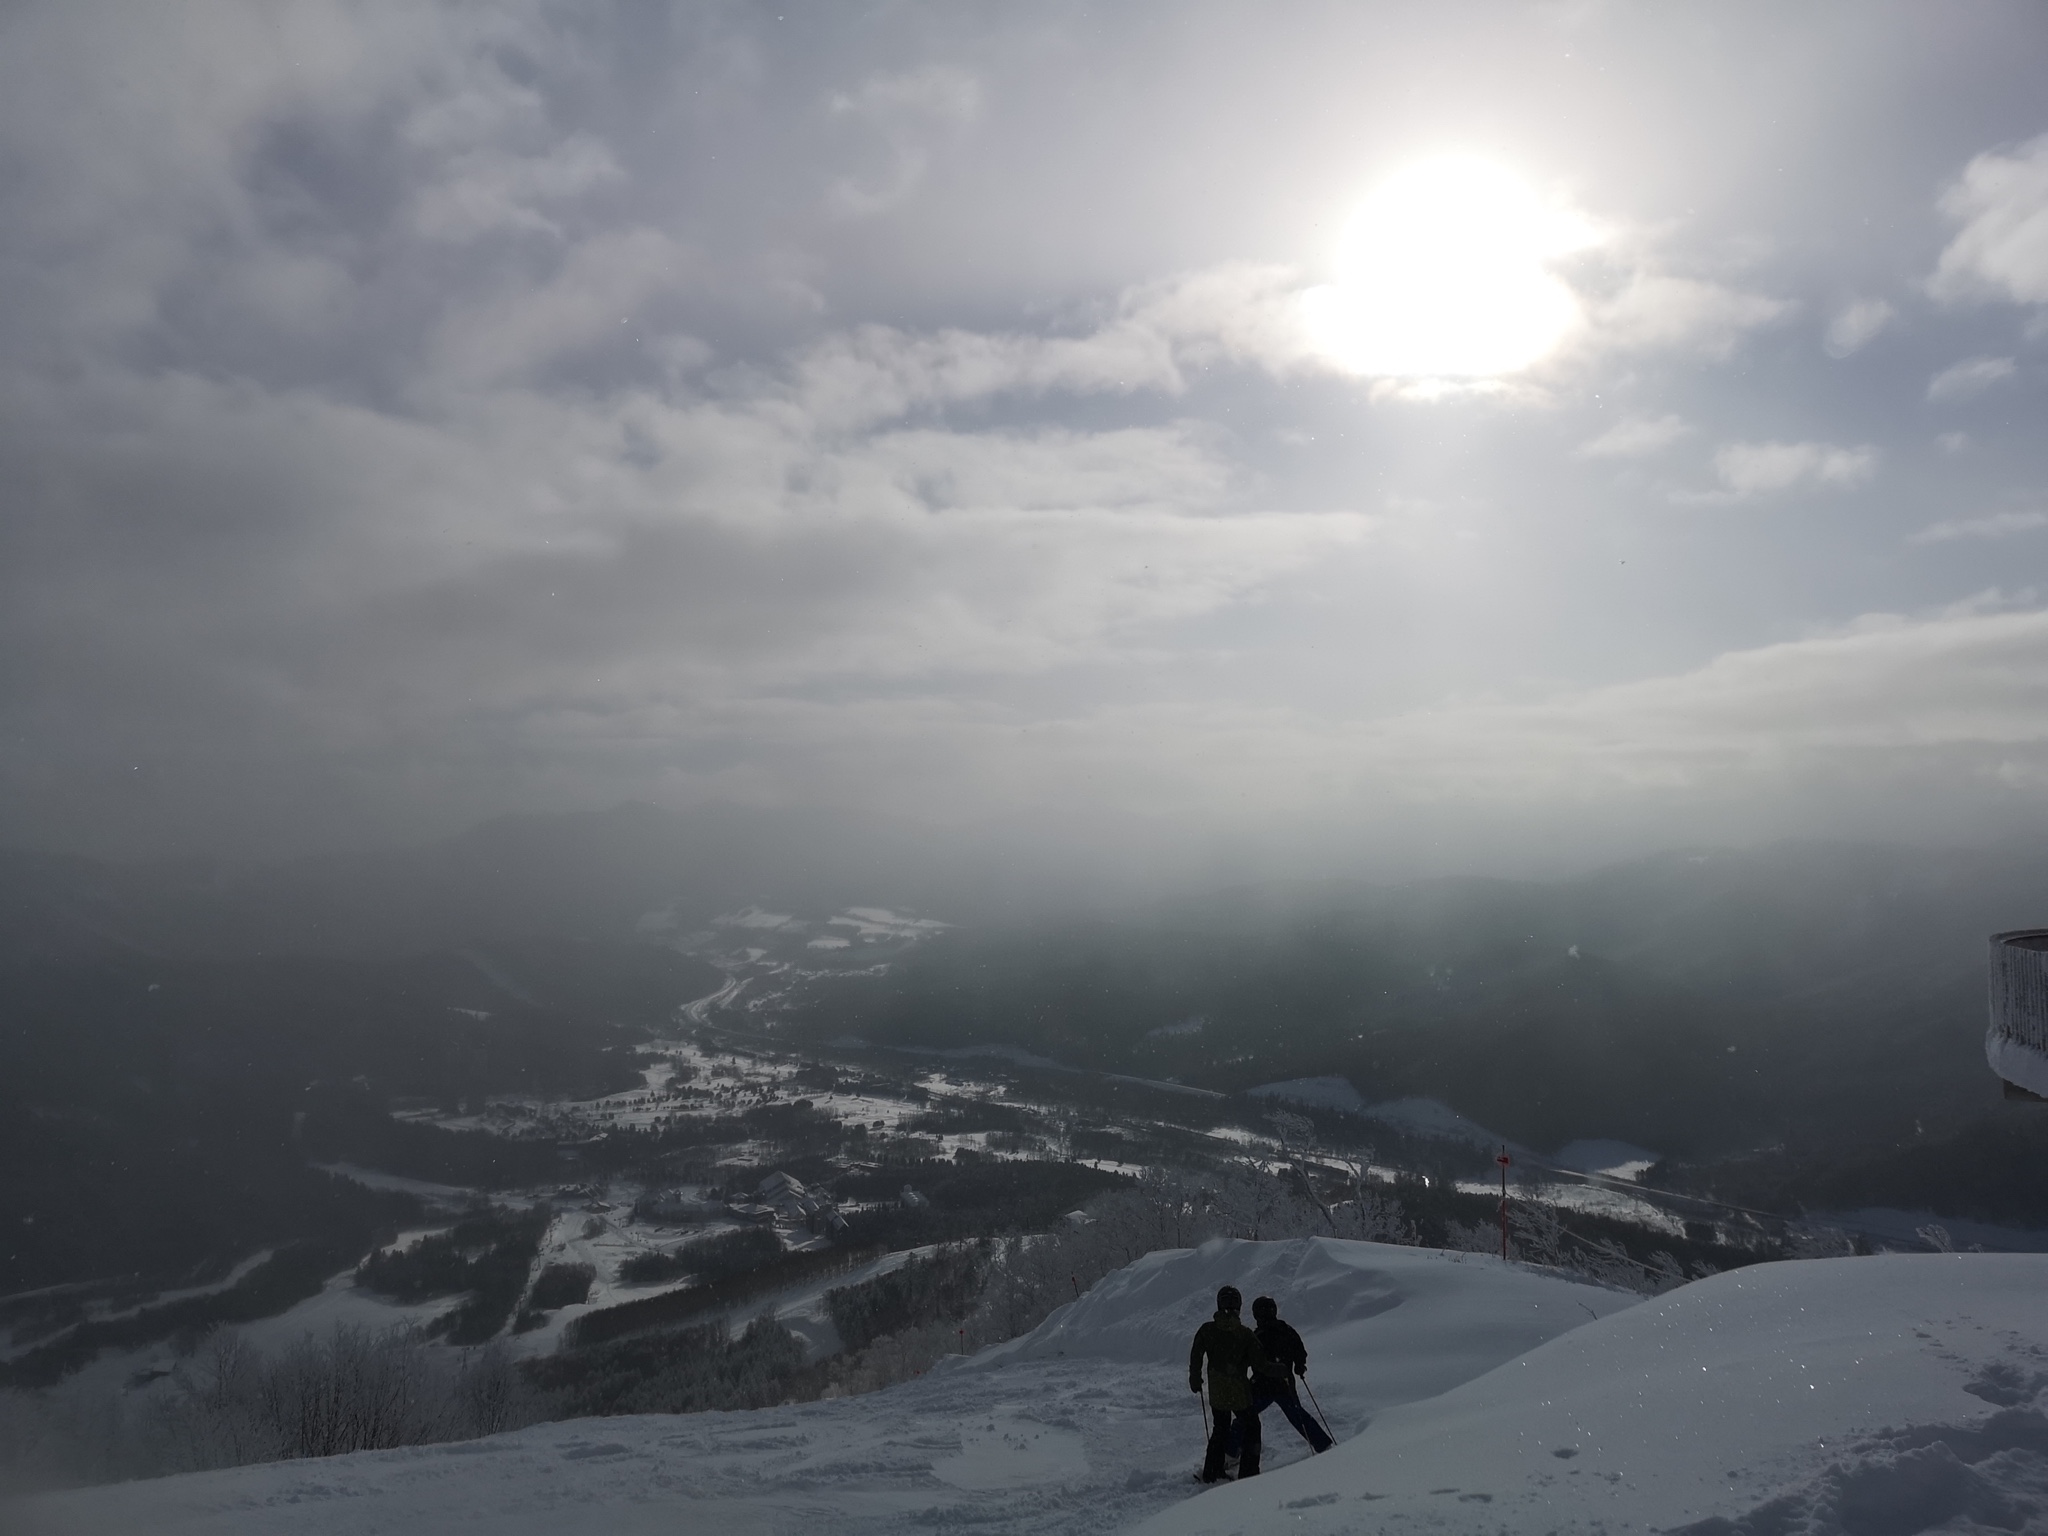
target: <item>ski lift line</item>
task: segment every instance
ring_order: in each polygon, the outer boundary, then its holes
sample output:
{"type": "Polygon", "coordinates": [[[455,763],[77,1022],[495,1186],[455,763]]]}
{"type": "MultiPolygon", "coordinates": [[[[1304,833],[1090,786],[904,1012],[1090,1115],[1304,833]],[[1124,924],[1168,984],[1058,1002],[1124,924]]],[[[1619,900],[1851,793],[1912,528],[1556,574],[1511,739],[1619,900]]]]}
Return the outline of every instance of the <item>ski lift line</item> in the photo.
{"type": "Polygon", "coordinates": [[[1554,1206],[1551,1217],[1559,1231],[1605,1256],[1634,1266],[1653,1276],[1663,1274],[1657,1268],[1622,1251],[1617,1251],[1601,1240],[1587,1237],[1568,1227],[1560,1216],[1556,1215],[1554,1206]]]}

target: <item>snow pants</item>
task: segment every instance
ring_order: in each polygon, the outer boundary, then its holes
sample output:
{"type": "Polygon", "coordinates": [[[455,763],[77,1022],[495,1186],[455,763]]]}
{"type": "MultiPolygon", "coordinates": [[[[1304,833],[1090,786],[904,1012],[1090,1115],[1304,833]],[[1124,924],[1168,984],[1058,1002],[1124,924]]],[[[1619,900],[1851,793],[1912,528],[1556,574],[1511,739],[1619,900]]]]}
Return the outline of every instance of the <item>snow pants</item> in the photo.
{"type": "Polygon", "coordinates": [[[1262,1384],[1255,1388],[1252,1407],[1254,1415],[1260,1414],[1268,1404],[1277,1403],[1290,1424],[1307,1440],[1313,1451],[1319,1454],[1331,1446],[1333,1440],[1321,1424],[1302,1404],[1294,1382],[1290,1380],[1284,1383],[1262,1384]]]}
{"type": "Polygon", "coordinates": [[[1240,1479],[1258,1474],[1262,1442],[1260,1418],[1255,1410],[1219,1408],[1214,1410],[1212,1432],[1207,1446],[1202,1475],[1205,1481],[1213,1481],[1223,1475],[1227,1455],[1235,1450],[1240,1458],[1237,1475],[1240,1479]]]}
{"type": "Polygon", "coordinates": [[[1319,1454],[1330,1447],[1333,1441],[1323,1427],[1301,1402],[1294,1384],[1291,1380],[1284,1383],[1261,1381],[1254,1386],[1251,1413],[1254,1423],[1267,1407],[1277,1403],[1290,1424],[1307,1440],[1313,1451],[1319,1454]]]}

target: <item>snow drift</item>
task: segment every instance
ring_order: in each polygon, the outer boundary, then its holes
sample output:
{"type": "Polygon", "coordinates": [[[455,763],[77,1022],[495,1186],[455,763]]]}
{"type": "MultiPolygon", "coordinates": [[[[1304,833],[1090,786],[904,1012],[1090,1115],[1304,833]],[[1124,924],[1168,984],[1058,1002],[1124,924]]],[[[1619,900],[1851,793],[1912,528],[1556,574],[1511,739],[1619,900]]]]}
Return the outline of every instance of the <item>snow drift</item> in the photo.
{"type": "Polygon", "coordinates": [[[1687,1530],[1701,1536],[1896,1536],[1928,1530],[2048,1530],[2048,1422],[2037,1407],[2048,1376],[2048,1260],[2036,1255],[1903,1255],[1762,1265],[1704,1280],[1557,1338],[1436,1398],[1394,1408],[1330,1454],[1280,1475],[1220,1489],[1138,1527],[1139,1536],[1220,1536],[1224,1533],[1459,1530],[1560,1532],[1687,1530]]]}

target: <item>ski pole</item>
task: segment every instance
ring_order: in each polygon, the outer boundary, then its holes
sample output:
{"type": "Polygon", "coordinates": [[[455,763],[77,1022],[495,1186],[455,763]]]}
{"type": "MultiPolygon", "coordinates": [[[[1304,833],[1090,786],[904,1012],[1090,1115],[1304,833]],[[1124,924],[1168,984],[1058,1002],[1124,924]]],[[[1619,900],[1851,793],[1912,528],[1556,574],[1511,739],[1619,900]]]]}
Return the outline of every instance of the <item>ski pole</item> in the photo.
{"type": "Polygon", "coordinates": [[[1204,1425],[1204,1440],[1205,1446],[1212,1435],[1211,1422],[1206,1400],[1206,1392],[1205,1387],[1198,1386],[1204,1425]]]}
{"type": "Polygon", "coordinates": [[[1327,1421],[1327,1417],[1322,1411],[1313,1391],[1304,1374],[1299,1378],[1302,1386],[1308,1393],[1325,1433],[1334,1443],[1334,1435],[1330,1429],[1327,1421]]]}

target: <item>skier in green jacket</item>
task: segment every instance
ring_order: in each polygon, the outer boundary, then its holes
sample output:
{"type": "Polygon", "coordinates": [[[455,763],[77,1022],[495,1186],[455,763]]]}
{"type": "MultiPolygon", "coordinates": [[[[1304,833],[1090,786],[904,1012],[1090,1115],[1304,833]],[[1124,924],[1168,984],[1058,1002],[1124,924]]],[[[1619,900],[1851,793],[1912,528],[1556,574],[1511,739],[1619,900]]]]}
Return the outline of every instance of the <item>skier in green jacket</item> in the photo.
{"type": "Polygon", "coordinates": [[[1208,1484],[1221,1480],[1232,1439],[1238,1439],[1241,1446],[1238,1479],[1258,1475],[1262,1444],[1259,1417],[1252,1409],[1252,1377],[1286,1382],[1288,1369],[1272,1361],[1251,1329],[1241,1322],[1242,1295],[1233,1285],[1218,1290],[1215,1316],[1195,1333],[1189,1364],[1190,1391],[1201,1390],[1205,1359],[1212,1423],[1200,1480],[1208,1484]]]}

